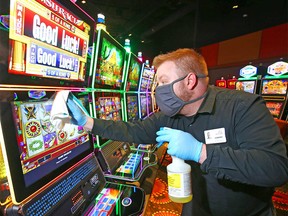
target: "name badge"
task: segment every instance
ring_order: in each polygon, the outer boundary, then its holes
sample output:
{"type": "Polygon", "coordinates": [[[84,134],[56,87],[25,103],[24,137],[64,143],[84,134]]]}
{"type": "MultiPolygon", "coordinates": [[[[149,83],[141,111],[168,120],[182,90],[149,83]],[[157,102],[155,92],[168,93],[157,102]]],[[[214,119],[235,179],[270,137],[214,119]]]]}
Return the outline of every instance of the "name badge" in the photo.
{"type": "Polygon", "coordinates": [[[208,130],[204,131],[205,139],[205,143],[208,144],[225,143],[226,141],[225,128],[218,128],[216,129],[208,130]]]}

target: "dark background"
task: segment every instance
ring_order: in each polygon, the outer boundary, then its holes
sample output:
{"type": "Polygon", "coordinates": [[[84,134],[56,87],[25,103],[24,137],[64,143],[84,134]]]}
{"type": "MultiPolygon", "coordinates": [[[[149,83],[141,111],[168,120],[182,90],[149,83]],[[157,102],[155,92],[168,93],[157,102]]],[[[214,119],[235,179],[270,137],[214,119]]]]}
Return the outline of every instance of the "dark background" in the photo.
{"type": "Polygon", "coordinates": [[[76,3],[87,12],[92,17],[97,21],[97,14],[102,13],[106,16],[105,20],[108,32],[119,42],[124,45],[124,40],[128,37],[131,41],[132,52],[136,54],[142,50],[144,59],[152,59],[155,55],[183,47],[198,48],[211,44],[219,42],[281,24],[287,23],[288,17],[288,7],[287,0],[184,0],[86,0],[86,5],[79,0],[76,3]],[[235,9],[231,8],[235,5],[239,6],[235,9]]]}

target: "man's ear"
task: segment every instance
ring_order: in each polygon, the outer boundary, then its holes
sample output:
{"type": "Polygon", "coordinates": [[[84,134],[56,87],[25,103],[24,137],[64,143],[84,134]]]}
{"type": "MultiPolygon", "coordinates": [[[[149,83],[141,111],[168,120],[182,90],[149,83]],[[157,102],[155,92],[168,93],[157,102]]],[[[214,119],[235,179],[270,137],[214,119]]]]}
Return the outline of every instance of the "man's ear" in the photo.
{"type": "Polygon", "coordinates": [[[192,90],[193,90],[197,85],[198,80],[196,75],[194,74],[196,73],[191,73],[193,72],[189,73],[186,79],[187,79],[187,84],[189,89],[192,90]]]}

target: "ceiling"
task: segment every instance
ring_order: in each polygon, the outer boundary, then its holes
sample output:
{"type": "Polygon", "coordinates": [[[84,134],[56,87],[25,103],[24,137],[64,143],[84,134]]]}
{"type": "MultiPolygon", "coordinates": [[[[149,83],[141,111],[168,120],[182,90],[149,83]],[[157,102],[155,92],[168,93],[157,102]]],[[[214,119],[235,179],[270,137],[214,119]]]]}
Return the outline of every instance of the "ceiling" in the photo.
{"type": "Polygon", "coordinates": [[[152,59],[155,55],[183,47],[197,48],[267,28],[288,22],[288,0],[185,0],[86,0],[86,4],[82,4],[81,0],[77,0],[77,4],[96,20],[97,14],[101,13],[105,15],[105,22],[107,27],[107,31],[119,42],[124,45],[124,39],[129,38],[131,42],[132,52],[136,54],[141,50],[145,59],[152,59]],[[231,8],[235,5],[239,6],[235,9],[231,8]]]}

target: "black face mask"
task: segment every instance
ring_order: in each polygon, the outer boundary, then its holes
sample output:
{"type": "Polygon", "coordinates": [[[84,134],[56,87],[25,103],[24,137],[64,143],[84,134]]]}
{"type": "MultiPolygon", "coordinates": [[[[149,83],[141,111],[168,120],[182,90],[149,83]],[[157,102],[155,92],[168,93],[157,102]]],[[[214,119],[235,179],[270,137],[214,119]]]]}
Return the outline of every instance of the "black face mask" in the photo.
{"type": "MultiPolygon", "coordinates": [[[[193,103],[205,97],[206,96],[206,92],[201,96],[195,99],[186,102],[180,99],[175,93],[173,89],[173,85],[177,82],[178,82],[186,78],[188,75],[185,76],[178,79],[177,79],[171,83],[162,86],[158,86],[155,90],[155,96],[157,104],[162,112],[166,115],[172,117],[179,113],[182,108],[186,105],[192,103],[193,103]]],[[[198,78],[203,78],[208,77],[205,75],[197,75],[198,78]]]]}

